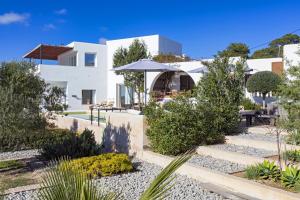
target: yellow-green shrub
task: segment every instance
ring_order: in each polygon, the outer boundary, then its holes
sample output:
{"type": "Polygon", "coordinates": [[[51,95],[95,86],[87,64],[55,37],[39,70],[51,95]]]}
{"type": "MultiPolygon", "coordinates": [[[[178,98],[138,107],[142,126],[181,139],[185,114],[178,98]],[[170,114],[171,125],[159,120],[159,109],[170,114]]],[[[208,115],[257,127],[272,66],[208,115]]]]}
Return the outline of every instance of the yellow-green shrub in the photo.
{"type": "MultiPolygon", "coordinates": [[[[121,173],[128,172],[133,170],[133,167],[128,155],[124,154],[110,153],[106,153],[108,154],[103,154],[96,156],[86,157],[78,159],[71,160],[71,170],[77,171],[80,170],[85,174],[91,177],[102,176],[109,176],[115,174],[121,173]]],[[[62,167],[64,163],[61,163],[62,167]]]]}

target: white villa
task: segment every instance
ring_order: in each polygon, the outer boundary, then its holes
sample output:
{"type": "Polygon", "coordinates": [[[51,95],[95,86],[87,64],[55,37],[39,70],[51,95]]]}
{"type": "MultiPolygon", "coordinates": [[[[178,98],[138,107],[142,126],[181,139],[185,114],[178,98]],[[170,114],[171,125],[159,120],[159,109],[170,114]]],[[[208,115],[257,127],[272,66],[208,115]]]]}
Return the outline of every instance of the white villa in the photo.
{"type": "MultiPolygon", "coordinates": [[[[124,86],[123,77],[115,74],[112,70],[113,66],[113,56],[115,52],[119,47],[123,47],[127,48],[135,39],[143,40],[147,46],[149,53],[153,56],[160,54],[172,54],[182,56],[182,46],[180,43],[159,35],[151,35],[139,37],[114,40],[110,40],[103,44],[77,42],[73,42],[65,46],[57,46],[41,44],[25,55],[24,58],[37,59],[41,62],[38,66],[40,75],[45,81],[51,85],[60,87],[64,89],[66,94],[66,101],[70,110],[83,110],[87,109],[89,105],[99,103],[105,101],[113,101],[116,107],[124,107],[130,104],[132,93],[124,86]],[[44,64],[42,60],[52,60],[57,61],[57,64],[44,64]]],[[[169,84],[168,92],[177,91],[185,91],[191,89],[200,79],[203,73],[190,73],[189,71],[203,66],[201,61],[191,61],[187,62],[171,63],[182,71],[174,72],[147,72],[147,92],[157,92],[166,91],[164,87],[165,85],[164,81],[169,80],[169,84]]],[[[272,71],[276,73],[280,73],[291,65],[300,62],[300,56],[296,53],[300,51],[300,44],[293,44],[283,46],[283,57],[262,59],[248,59],[247,64],[250,69],[254,70],[249,73],[254,73],[260,71],[272,71]]],[[[260,101],[256,94],[248,94],[246,95],[256,101],[260,101]]]]}

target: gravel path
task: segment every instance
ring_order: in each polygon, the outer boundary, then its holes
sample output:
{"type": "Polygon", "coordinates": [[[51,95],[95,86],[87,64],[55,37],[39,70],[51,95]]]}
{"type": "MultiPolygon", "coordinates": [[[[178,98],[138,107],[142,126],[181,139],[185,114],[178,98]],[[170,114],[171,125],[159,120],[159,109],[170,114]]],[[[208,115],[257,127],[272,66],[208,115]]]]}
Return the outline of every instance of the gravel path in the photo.
{"type": "MultiPolygon", "coordinates": [[[[242,133],[244,134],[240,134],[236,136],[233,137],[238,137],[247,139],[260,140],[270,142],[276,142],[277,140],[275,135],[270,134],[266,134],[250,133],[242,133]]],[[[283,137],[282,138],[283,140],[283,137]]]]}
{"type": "Polygon", "coordinates": [[[221,172],[226,173],[231,173],[241,171],[245,169],[246,167],[247,166],[243,165],[225,160],[213,158],[212,156],[198,155],[194,155],[189,161],[190,163],[204,167],[212,169],[212,170],[221,172]]]}
{"type": "MultiPolygon", "coordinates": [[[[114,192],[120,192],[123,199],[128,200],[136,200],[144,190],[150,183],[161,170],[159,166],[145,162],[141,162],[140,160],[134,159],[134,165],[137,166],[137,171],[132,173],[116,175],[115,176],[105,177],[95,180],[95,184],[100,188],[110,190],[114,192]]],[[[174,180],[176,184],[174,186],[170,192],[170,196],[166,199],[171,200],[220,200],[229,199],[203,188],[201,184],[195,180],[182,176],[178,175],[174,180]]],[[[36,197],[37,191],[32,190],[32,191],[21,192],[19,193],[11,194],[4,199],[6,200],[32,200],[36,197]]]]}
{"type": "Polygon", "coordinates": [[[29,190],[27,191],[26,191],[10,194],[3,199],[5,200],[37,200],[37,190],[29,190]]]}
{"type": "MultiPolygon", "coordinates": [[[[117,191],[122,192],[124,199],[133,200],[138,199],[139,196],[154,177],[160,172],[161,168],[156,165],[144,162],[141,162],[138,168],[139,171],[133,173],[118,175],[110,177],[104,177],[96,181],[97,185],[101,187],[107,187],[113,191],[117,191]]],[[[176,183],[170,192],[170,196],[166,199],[179,200],[185,199],[190,200],[203,200],[201,199],[210,200],[220,200],[227,199],[220,195],[212,192],[206,189],[195,180],[188,178],[184,176],[177,176],[175,180],[176,183]]],[[[135,162],[140,162],[136,160],[135,162]]]]}
{"type": "Polygon", "coordinates": [[[227,151],[235,152],[245,154],[252,156],[261,157],[265,157],[274,155],[278,154],[274,151],[270,151],[262,149],[255,148],[246,146],[242,146],[231,144],[220,144],[218,145],[211,145],[210,147],[219,149],[227,151]]]}
{"type": "Polygon", "coordinates": [[[33,150],[27,150],[11,152],[4,152],[0,153],[0,161],[2,160],[13,159],[11,160],[16,159],[22,159],[34,157],[38,155],[40,155],[37,149],[33,150]]]}

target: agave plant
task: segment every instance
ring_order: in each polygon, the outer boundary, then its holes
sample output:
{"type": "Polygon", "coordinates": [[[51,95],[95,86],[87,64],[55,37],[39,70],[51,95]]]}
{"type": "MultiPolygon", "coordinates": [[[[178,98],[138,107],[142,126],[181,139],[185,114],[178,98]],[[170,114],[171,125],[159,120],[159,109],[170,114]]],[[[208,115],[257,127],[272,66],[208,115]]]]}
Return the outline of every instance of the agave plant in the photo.
{"type": "Polygon", "coordinates": [[[281,181],[284,187],[289,188],[294,188],[298,190],[300,189],[299,187],[300,185],[300,171],[297,167],[291,166],[287,167],[286,167],[285,171],[282,172],[281,181]]]}
{"type": "MultiPolygon", "coordinates": [[[[61,161],[65,163],[62,165],[58,165],[58,162],[51,162],[50,168],[43,177],[42,184],[42,188],[38,195],[38,199],[43,200],[112,200],[119,199],[120,195],[114,193],[110,193],[102,189],[96,188],[93,184],[91,179],[90,179],[80,170],[77,171],[71,170],[70,162],[65,159],[61,161]]],[[[144,192],[141,196],[139,200],[152,200],[163,199],[168,196],[167,192],[173,187],[172,181],[174,180],[175,176],[173,176],[174,172],[188,160],[192,156],[191,151],[187,153],[176,158],[160,172],[150,185],[144,192]]]]}
{"type": "Polygon", "coordinates": [[[280,177],[280,170],[278,166],[277,166],[273,160],[273,162],[267,161],[269,160],[264,160],[263,162],[258,164],[257,167],[258,173],[260,178],[263,179],[268,180],[266,179],[271,179],[275,181],[277,181],[280,177]]]}
{"type": "Polygon", "coordinates": [[[54,161],[50,163],[49,168],[46,172],[42,179],[42,188],[39,192],[38,199],[43,200],[113,200],[117,199],[118,195],[97,188],[93,185],[92,180],[87,177],[81,170],[77,171],[71,170],[70,161],[63,159],[64,165],[58,165],[58,162],[54,161]]]}

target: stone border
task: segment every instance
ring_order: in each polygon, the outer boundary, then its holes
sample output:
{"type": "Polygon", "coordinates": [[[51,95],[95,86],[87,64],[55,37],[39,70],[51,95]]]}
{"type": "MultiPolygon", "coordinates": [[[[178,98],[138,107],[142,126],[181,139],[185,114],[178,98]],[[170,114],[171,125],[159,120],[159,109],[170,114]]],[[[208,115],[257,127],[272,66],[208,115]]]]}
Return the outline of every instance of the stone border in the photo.
{"type": "MultiPolygon", "coordinates": [[[[239,138],[235,136],[226,136],[226,143],[238,145],[251,147],[268,150],[273,151],[277,151],[277,145],[275,142],[271,142],[259,140],[242,138],[239,138]]],[[[294,145],[288,145],[290,144],[283,145],[282,143],[281,148],[281,150],[285,150],[285,146],[287,150],[295,149],[300,150],[300,146],[294,145]]]]}
{"type": "MultiPolygon", "coordinates": [[[[232,194],[236,196],[245,196],[249,196],[251,200],[254,198],[258,199],[271,200],[300,200],[300,194],[297,194],[285,191],[281,189],[275,188],[242,178],[213,171],[209,169],[197,166],[189,163],[185,163],[182,167],[177,170],[177,174],[184,175],[197,180],[201,182],[206,185],[212,184],[217,186],[226,191],[230,190],[232,194]]],[[[173,160],[171,157],[162,155],[149,151],[142,151],[137,153],[138,158],[151,163],[164,167],[173,160]]]]}
{"type": "Polygon", "coordinates": [[[23,186],[12,188],[11,188],[7,190],[2,194],[0,195],[8,195],[13,193],[17,193],[31,190],[36,190],[41,188],[43,187],[39,184],[32,184],[30,185],[23,186]]]}

